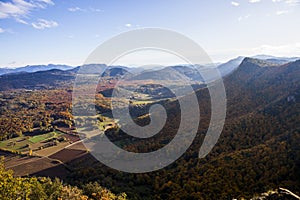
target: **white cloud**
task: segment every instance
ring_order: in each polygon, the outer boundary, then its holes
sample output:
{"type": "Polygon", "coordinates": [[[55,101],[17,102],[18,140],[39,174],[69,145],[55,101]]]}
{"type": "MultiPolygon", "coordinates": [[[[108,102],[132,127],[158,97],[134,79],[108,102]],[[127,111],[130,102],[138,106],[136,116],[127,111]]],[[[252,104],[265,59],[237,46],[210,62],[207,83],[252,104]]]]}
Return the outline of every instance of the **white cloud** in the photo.
{"type": "Polygon", "coordinates": [[[91,7],[87,9],[85,9],[78,7],[72,7],[68,8],[68,11],[73,12],[81,11],[82,12],[90,11],[91,12],[103,12],[103,10],[95,8],[91,8],[91,7]]]}
{"type": "Polygon", "coordinates": [[[72,7],[67,9],[71,12],[81,11],[85,11],[87,10],[77,7],[72,7]]]}
{"type": "Polygon", "coordinates": [[[272,2],[277,3],[281,3],[279,2],[284,3],[290,6],[295,6],[300,4],[300,0],[272,0],[272,2]]]}
{"type": "Polygon", "coordinates": [[[22,18],[26,16],[36,9],[43,9],[47,7],[49,5],[54,5],[53,1],[51,0],[32,0],[28,1],[22,0],[10,0],[12,1],[2,2],[1,0],[0,5],[0,19],[9,18],[22,18]]]}
{"type": "Polygon", "coordinates": [[[284,1],[288,4],[298,4],[299,2],[299,0],[286,0],[284,1]]]}
{"type": "Polygon", "coordinates": [[[49,21],[44,19],[40,19],[36,22],[31,24],[33,25],[32,26],[36,29],[42,29],[49,28],[53,28],[58,26],[58,23],[54,21],[49,21]]]}
{"type": "Polygon", "coordinates": [[[89,10],[93,12],[103,12],[103,10],[96,8],[91,8],[90,6],[89,10]]]}
{"type": "Polygon", "coordinates": [[[249,0],[250,3],[257,3],[261,1],[262,0],[249,0]]]}
{"type": "Polygon", "coordinates": [[[279,10],[281,11],[277,11],[276,14],[277,15],[281,15],[288,14],[290,12],[287,10],[279,10]]]}
{"type": "Polygon", "coordinates": [[[127,24],[124,25],[129,28],[132,27],[132,24],[129,23],[127,24]]]}
{"type": "Polygon", "coordinates": [[[231,1],[231,4],[234,6],[239,6],[241,4],[237,3],[239,2],[231,1]]]}
{"type": "Polygon", "coordinates": [[[0,33],[4,33],[6,31],[4,29],[0,28],[0,33]]]}
{"type": "Polygon", "coordinates": [[[25,20],[18,18],[15,19],[15,20],[20,23],[27,25],[28,25],[28,21],[27,23],[25,20]]]}
{"type": "Polygon", "coordinates": [[[263,45],[257,48],[253,49],[253,53],[254,52],[257,54],[262,54],[278,56],[285,56],[300,55],[300,42],[297,43],[284,45],[273,46],[275,45],[263,45]]]}
{"type": "Polygon", "coordinates": [[[300,4],[300,1],[298,0],[285,0],[285,3],[290,6],[295,6],[300,4]]]}
{"type": "Polygon", "coordinates": [[[38,1],[43,2],[49,4],[54,5],[54,2],[51,0],[40,0],[38,1]]]}

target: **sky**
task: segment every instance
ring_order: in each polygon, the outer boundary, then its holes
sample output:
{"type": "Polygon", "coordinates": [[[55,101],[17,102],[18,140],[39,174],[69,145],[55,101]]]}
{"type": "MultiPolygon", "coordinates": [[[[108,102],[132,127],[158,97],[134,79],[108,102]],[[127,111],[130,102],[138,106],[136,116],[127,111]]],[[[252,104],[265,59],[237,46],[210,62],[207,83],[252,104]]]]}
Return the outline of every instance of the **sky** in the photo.
{"type": "MultiPolygon", "coordinates": [[[[276,56],[300,57],[300,0],[161,0],[61,0],[0,0],[0,67],[16,67],[37,64],[66,64],[75,66],[83,64],[91,52],[103,42],[121,33],[139,28],[154,27],[172,30],[181,33],[198,43],[207,53],[214,62],[223,62],[238,56],[250,56],[260,54],[270,54],[276,56]]],[[[157,55],[149,53],[147,59],[151,60],[152,55],[159,62],[157,55]]],[[[135,64],[133,59],[120,64],[135,64]]]]}

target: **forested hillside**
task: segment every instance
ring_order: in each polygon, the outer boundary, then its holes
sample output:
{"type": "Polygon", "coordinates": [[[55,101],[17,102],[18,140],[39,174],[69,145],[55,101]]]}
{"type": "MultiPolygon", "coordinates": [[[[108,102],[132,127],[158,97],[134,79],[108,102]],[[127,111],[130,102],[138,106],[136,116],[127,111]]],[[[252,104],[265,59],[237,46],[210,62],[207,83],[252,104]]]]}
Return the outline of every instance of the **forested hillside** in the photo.
{"type": "MultiPolygon", "coordinates": [[[[88,157],[70,163],[78,167],[69,181],[77,184],[81,182],[95,180],[115,191],[126,191],[131,199],[215,199],[250,198],[255,194],[279,187],[289,188],[299,194],[300,188],[300,155],[299,136],[300,128],[299,124],[300,114],[299,96],[300,62],[298,61],[281,66],[274,66],[259,60],[246,58],[237,70],[225,78],[225,85],[227,93],[228,103],[227,117],[223,132],[212,152],[204,159],[197,159],[198,151],[208,125],[210,115],[209,106],[209,98],[207,90],[203,89],[197,92],[201,110],[201,121],[198,136],[189,150],[178,160],[172,166],[155,172],[144,174],[128,174],[115,171],[100,164],[95,164],[91,167],[77,165],[88,161],[92,158],[88,157]],[[77,177],[81,177],[80,182],[77,177]]],[[[160,148],[171,140],[176,130],[176,125],[180,121],[176,117],[179,110],[175,103],[169,105],[168,113],[173,117],[159,136],[150,139],[128,142],[128,138],[124,137],[127,144],[124,148],[136,152],[143,152],[160,148]]],[[[114,133],[106,132],[115,141],[124,140],[122,132],[114,133]]]]}

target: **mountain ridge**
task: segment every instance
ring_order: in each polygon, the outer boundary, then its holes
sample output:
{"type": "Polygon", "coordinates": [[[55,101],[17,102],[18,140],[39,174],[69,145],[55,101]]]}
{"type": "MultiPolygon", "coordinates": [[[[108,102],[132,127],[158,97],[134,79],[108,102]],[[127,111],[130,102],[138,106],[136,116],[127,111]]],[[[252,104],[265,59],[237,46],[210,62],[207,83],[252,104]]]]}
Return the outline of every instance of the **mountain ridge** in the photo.
{"type": "MultiPolygon", "coordinates": [[[[0,75],[12,73],[25,72],[29,72],[46,71],[51,69],[70,70],[75,70],[81,66],[78,66],[72,66],[64,64],[49,64],[47,65],[29,65],[13,68],[4,67],[0,68],[0,75]]],[[[239,57],[231,59],[229,61],[222,63],[215,64],[203,65],[203,67],[208,67],[217,66],[220,70],[222,75],[226,75],[236,68],[241,63],[244,58],[247,58],[244,56],[239,56],[239,57]]],[[[253,58],[267,61],[271,63],[278,64],[285,64],[289,62],[292,62],[300,59],[300,57],[279,57],[268,55],[258,55],[254,56],[249,56],[249,58],[253,58]]],[[[119,67],[124,68],[130,71],[140,71],[135,68],[130,68],[122,66],[108,66],[104,64],[99,64],[93,63],[95,64],[87,64],[81,65],[84,66],[101,65],[110,68],[119,67]]],[[[154,71],[155,70],[160,70],[167,67],[185,66],[189,67],[191,65],[183,65],[177,64],[179,65],[168,66],[162,67],[164,66],[157,67],[153,66],[154,71]]],[[[147,68],[143,69],[143,71],[146,71],[146,69],[151,71],[152,67],[148,66],[147,68]]]]}
{"type": "Polygon", "coordinates": [[[28,72],[46,71],[53,69],[68,70],[70,70],[74,68],[74,67],[66,65],[60,64],[50,64],[46,65],[28,65],[23,67],[13,68],[0,68],[0,75],[13,73],[28,72]]]}
{"type": "MultiPolygon", "coordinates": [[[[171,81],[182,80],[195,81],[202,84],[204,81],[201,75],[201,70],[206,69],[202,66],[169,66],[162,69],[151,71],[153,70],[146,70],[135,75],[135,69],[122,66],[107,66],[103,64],[89,64],[82,67],[76,67],[68,70],[52,69],[44,71],[28,72],[22,72],[24,71],[0,75],[0,90],[15,89],[28,89],[34,87],[34,85],[54,86],[58,86],[62,83],[74,81],[77,73],[96,74],[102,73],[102,77],[109,78],[118,78],[126,75],[129,80],[147,80],[151,79],[164,81],[165,80],[171,81]]],[[[225,78],[232,75],[237,71],[241,71],[238,76],[234,77],[238,80],[247,82],[254,81],[255,77],[261,76],[265,73],[275,73],[279,76],[287,72],[283,69],[288,66],[293,66],[297,68],[300,62],[300,59],[293,62],[290,62],[283,64],[274,63],[269,61],[248,57],[245,58],[239,57],[217,67],[224,79],[225,78]],[[255,76],[249,77],[249,73],[251,73],[255,71],[255,76]],[[271,70],[272,67],[272,72],[266,72],[271,70]]]]}

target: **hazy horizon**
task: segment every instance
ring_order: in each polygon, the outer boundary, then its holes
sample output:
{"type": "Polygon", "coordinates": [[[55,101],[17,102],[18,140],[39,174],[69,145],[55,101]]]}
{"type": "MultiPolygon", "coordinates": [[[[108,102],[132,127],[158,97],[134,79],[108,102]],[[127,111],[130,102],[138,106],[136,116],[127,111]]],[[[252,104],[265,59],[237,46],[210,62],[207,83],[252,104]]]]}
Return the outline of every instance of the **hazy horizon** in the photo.
{"type": "MultiPolygon", "coordinates": [[[[36,66],[43,65],[41,66],[56,65],[64,65],[75,68],[86,64],[88,65],[91,64],[104,64],[108,66],[122,66],[132,68],[147,67],[145,68],[165,67],[172,66],[189,65],[186,63],[181,62],[183,63],[178,62],[176,63],[172,63],[166,64],[168,63],[162,64],[158,63],[152,64],[141,64],[143,65],[133,63],[129,64],[121,63],[117,63],[112,65],[108,65],[104,63],[84,63],[76,65],[69,64],[65,63],[53,63],[49,62],[49,63],[27,64],[28,65],[18,66],[4,67],[6,66],[0,67],[0,68],[5,69],[15,69],[30,66],[36,66]]],[[[239,56],[228,59],[230,60],[220,61],[204,64],[205,65],[214,65],[218,66],[218,65],[226,63],[239,57],[250,57],[265,56],[269,56],[279,58],[299,58],[300,60],[300,56],[278,56],[262,54],[257,54],[259,55],[245,56],[239,56]]]]}
{"type": "MultiPolygon", "coordinates": [[[[200,1],[193,0],[188,2],[178,1],[160,1],[156,0],[151,2],[129,1],[125,2],[95,1],[90,0],[80,1],[34,0],[30,1],[22,0],[8,0],[0,3],[0,45],[2,53],[0,55],[0,67],[19,67],[29,65],[47,64],[51,63],[75,66],[81,65],[92,51],[99,45],[110,38],[121,33],[139,28],[154,27],[169,29],[185,35],[199,44],[207,53],[214,63],[227,61],[238,56],[251,56],[261,54],[288,57],[300,57],[300,42],[299,38],[300,30],[296,20],[300,18],[299,0],[253,0],[243,1],[239,0],[218,2],[214,1],[200,1]]],[[[158,57],[147,55],[149,60],[156,59],[156,63],[166,63],[165,58],[160,61],[158,57]]]]}

